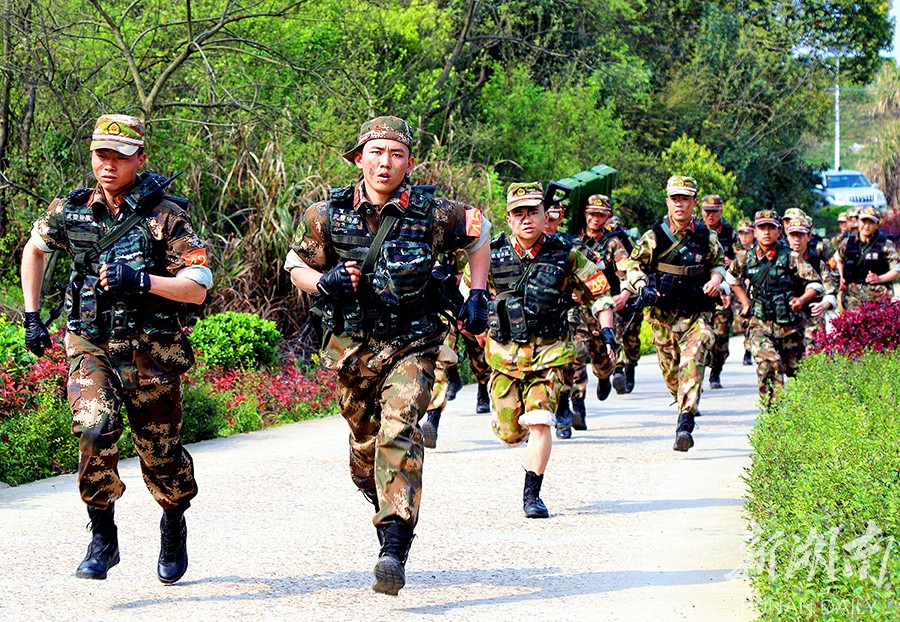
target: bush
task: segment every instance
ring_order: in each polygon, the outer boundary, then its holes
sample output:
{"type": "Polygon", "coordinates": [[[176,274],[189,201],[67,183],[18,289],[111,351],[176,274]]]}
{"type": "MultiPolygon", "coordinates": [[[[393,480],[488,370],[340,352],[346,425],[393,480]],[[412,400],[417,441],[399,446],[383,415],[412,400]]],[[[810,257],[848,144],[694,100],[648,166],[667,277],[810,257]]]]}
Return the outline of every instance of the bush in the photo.
{"type": "Polygon", "coordinates": [[[190,340],[200,356],[209,367],[245,368],[274,363],[277,357],[280,335],[273,321],[264,320],[252,313],[229,312],[216,314],[199,321],[190,336],[190,340]]]}
{"type": "Polygon", "coordinates": [[[37,409],[23,413],[0,424],[0,480],[11,485],[17,485],[76,469],[78,461],[78,442],[71,432],[71,417],[68,404],[65,399],[52,393],[44,393],[38,399],[39,404],[37,409]]]}
{"type": "Polygon", "coordinates": [[[814,354],[804,360],[798,375],[769,410],[761,412],[751,437],[753,452],[745,509],[755,528],[750,547],[757,564],[750,570],[761,613],[774,619],[809,620],[895,620],[900,586],[900,533],[900,405],[900,353],[868,354],[855,359],[814,354]]]}
{"type": "Polygon", "coordinates": [[[216,393],[210,384],[204,382],[196,385],[186,385],[184,389],[183,410],[183,423],[181,431],[181,436],[183,443],[188,444],[217,437],[219,432],[226,424],[226,414],[227,405],[221,394],[216,393]]]}
{"type": "Polygon", "coordinates": [[[0,314],[0,364],[6,372],[14,374],[25,374],[33,365],[35,357],[24,348],[24,329],[11,323],[4,314],[0,314]]]}
{"type": "Polygon", "coordinates": [[[815,351],[857,358],[865,352],[881,352],[893,350],[900,344],[900,301],[869,301],[856,308],[842,313],[833,320],[831,330],[825,334],[823,327],[815,336],[815,344],[811,351],[815,351]]]}

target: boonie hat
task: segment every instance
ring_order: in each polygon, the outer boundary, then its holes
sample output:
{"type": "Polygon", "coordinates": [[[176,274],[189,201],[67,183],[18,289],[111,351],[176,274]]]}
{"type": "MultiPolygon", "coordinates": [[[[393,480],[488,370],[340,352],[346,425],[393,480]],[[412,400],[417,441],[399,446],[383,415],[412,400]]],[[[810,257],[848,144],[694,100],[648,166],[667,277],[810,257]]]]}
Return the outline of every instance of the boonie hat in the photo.
{"type": "Polygon", "coordinates": [[[781,224],[778,213],[773,210],[760,210],[755,213],[754,222],[754,227],[767,223],[780,226],[781,224]]]}
{"type": "Polygon", "coordinates": [[[871,206],[866,206],[859,210],[858,218],[862,220],[862,219],[871,220],[877,223],[880,223],[881,217],[880,213],[875,207],[871,206]]]}
{"type": "Polygon", "coordinates": [[[585,211],[598,211],[602,213],[611,214],[612,212],[612,201],[608,196],[601,194],[595,194],[589,196],[587,203],[585,207],[585,211]]]}
{"type": "Polygon", "coordinates": [[[701,209],[707,211],[721,211],[723,208],[723,202],[721,196],[716,194],[704,196],[701,202],[701,209]]]}
{"type": "Polygon", "coordinates": [[[375,139],[387,139],[397,141],[412,149],[413,133],[409,125],[403,119],[392,116],[379,116],[365,122],[361,125],[358,140],[356,146],[343,154],[344,158],[350,162],[355,164],[355,154],[369,141],[375,139]]]}
{"type": "Polygon", "coordinates": [[[543,194],[543,188],[541,182],[526,182],[522,183],[514,183],[509,186],[507,193],[507,213],[519,207],[527,207],[540,205],[544,203],[543,194]]]}
{"type": "Polygon", "coordinates": [[[749,219],[741,219],[738,223],[737,231],[742,232],[752,232],[753,228],[753,222],[749,219]]]}
{"type": "Polygon", "coordinates": [[[676,175],[669,178],[667,182],[667,196],[679,195],[696,196],[697,192],[697,182],[693,177],[676,175]]]}
{"type": "Polygon", "coordinates": [[[135,154],[139,148],[144,146],[145,126],[141,119],[129,115],[115,114],[101,115],[96,122],[89,150],[110,149],[127,156],[135,154]]]}

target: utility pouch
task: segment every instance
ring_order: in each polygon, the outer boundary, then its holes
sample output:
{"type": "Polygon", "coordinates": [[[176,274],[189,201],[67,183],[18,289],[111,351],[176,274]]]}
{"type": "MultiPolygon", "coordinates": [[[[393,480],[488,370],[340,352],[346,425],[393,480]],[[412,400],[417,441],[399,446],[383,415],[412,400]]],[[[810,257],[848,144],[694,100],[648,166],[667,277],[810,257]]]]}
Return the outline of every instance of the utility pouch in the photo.
{"type": "Polygon", "coordinates": [[[494,299],[488,301],[489,317],[488,329],[490,337],[498,342],[506,342],[509,338],[509,328],[506,319],[506,298],[494,299]]]}
{"type": "Polygon", "coordinates": [[[75,307],[75,302],[73,299],[73,310],[80,319],[82,323],[89,324],[93,324],[97,321],[99,297],[102,291],[99,284],[100,280],[98,276],[85,275],[78,290],[77,310],[75,307]]]}
{"type": "Polygon", "coordinates": [[[755,299],[752,303],[752,307],[751,312],[753,316],[759,319],[763,320],[767,320],[766,307],[764,301],[759,299],[755,299]]]}
{"type": "Polygon", "coordinates": [[[110,338],[121,338],[129,336],[129,315],[126,304],[122,301],[118,301],[113,304],[110,325],[110,338]]]}
{"type": "Polygon", "coordinates": [[[506,314],[509,324],[509,334],[512,341],[519,343],[527,343],[529,335],[526,320],[523,301],[517,297],[513,297],[506,300],[506,314]]]}
{"type": "Polygon", "coordinates": [[[789,305],[787,297],[783,294],[779,294],[774,297],[775,313],[775,321],[779,324],[791,324],[794,320],[794,315],[789,305]]]}
{"type": "Polygon", "coordinates": [[[363,340],[365,337],[365,314],[358,300],[354,300],[344,301],[343,308],[344,328],[346,333],[355,340],[363,340]]]}

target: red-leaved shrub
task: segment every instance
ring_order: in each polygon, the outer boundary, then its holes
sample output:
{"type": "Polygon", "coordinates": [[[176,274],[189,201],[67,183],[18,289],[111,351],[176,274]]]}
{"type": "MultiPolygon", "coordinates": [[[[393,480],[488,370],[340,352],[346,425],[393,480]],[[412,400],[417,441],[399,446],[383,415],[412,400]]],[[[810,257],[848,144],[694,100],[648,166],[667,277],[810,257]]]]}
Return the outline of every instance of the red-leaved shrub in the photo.
{"type": "Polygon", "coordinates": [[[39,393],[51,390],[64,397],[68,369],[63,342],[65,331],[61,329],[51,336],[52,347],[39,358],[32,369],[24,373],[0,369],[0,423],[36,407],[39,393]]]}
{"type": "Polygon", "coordinates": [[[865,352],[881,352],[896,349],[900,343],[900,301],[869,301],[852,310],[844,312],[833,320],[831,330],[825,334],[821,329],[815,336],[816,346],[811,348],[810,352],[821,352],[831,355],[841,355],[856,359],[865,352]]]}

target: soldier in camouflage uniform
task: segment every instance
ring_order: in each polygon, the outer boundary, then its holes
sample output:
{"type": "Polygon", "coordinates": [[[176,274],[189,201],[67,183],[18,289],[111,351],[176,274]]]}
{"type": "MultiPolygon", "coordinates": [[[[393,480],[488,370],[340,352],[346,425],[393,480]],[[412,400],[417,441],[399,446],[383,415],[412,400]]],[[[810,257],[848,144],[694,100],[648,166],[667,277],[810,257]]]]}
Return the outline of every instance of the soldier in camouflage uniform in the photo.
{"type": "Polygon", "coordinates": [[[40,357],[50,341],[40,320],[39,299],[46,252],[59,251],[75,257],[75,269],[66,293],[67,320],[66,352],[70,365],[67,392],[73,416],[72,430],[79,440],[78,487],[90,515],[93,538],[75,576],[90,579],[105,579],[109,568],[119,563],[117,528],[114,521],[114,504],[126,488],[117,471],[117,442],[124,428],[119,409],[124,404],[146,486],[163,510],[158,577],[165,584],[179,580],[188,567],[184,513],[197,492],[192,459],[181,443],[182,407],[181,376],[195,361],[179,319],[180,303],[202,303],[212,282],[204,243],[194,233],[184,200],[163,196],[161,187],[138,203],[135,198],[160,178],[139,172],[146,162],[143,121],[127,115],[103,115],[97,121],[90,146],[92,171],[99,184],[94,188],[72,191],[67,198],[54,200],[36,222],[22,257],[22,280],[25,304],[26,347],[40,357]],[[122,224],[127,233],[93,257],[86,255],[113,227],[126,221],[136,206],[144,216],[134,224],[122,224]]]}
{"type": "MultiPolygon", "coordinates": [[[[729,342],[734,316],[731,304],[725,306],[717,304],[715,310],[711,315],[710,324],[715,336],[715,341],[709,352],[709,388],[714,389],[722,389],[721,373],[729,353],[729,342]]],[[[723,203],[721,195],[706,195],[701,201],[701,213],[704,224],[711,230],[716,232],[719,242],[723,247],[726,268],[734,261],[735,255],[734,245],[737,239],[734,229],[731,225],[722,219],[723,203]]]]}
{"type": "Polygon", "coordinates": [[[815,299],[823,295],[824,289],[819,275],[807,261],[785,245],[778,242],[781,226],[778,214],[769,209],[756,212],[754,223],[756,242],[729,267],[728,280],[742,306],[741,315],[749,318],[749,326],[751,350],[756,363],[760,398],[765,407],[769,406],[776,390],[784,387],[784,376],[793,377],[804,351],[804,328],[806,317],[802,310],[815,299]],[[745,280],[750,284],[750,296],[746,293],[745,280]]]}
{"type": "Polygon", "coordinates": [[[673,450],[688,451],[693,445],[694,420],[697,416],[706,354],[715,337],[704,315],[711,312],[723,291],[727,295],[727,287],[721,288],[725,271],[723,250],[714,231],[696,223],[693,217],[696,204],[697,182],[691,177],[676,175],[667,181],[667,217],[642,236],[627,263],[626,291],[636,292],[649,307],[646,316],[653,330],[653,337],[662,374],[670,393],[677,403],[679,413],[673,450]]]}
{"type": "Polygon", "coordinates": [[[414,163],[410,150],[414,140],[408,123],[396,117],[380,116],[362,124],[356,146],[343,156],[361,170],[362,179],[354,186],[332,190],[330,198],[307,208],[285,264],[293,283],[302,291],[321,294],[316,303],[326,333],[322,356],[329,367],[337,372],[340,409],[350,428],[350,468],[353,481],[375,507],[374,523],[381,547],[375,570],[374,591],[395,595],[405,584],[405,564],[418,516],[422,486],[423,441],[418,424],[430,402],[436,363],[446,330],[438,315],[437,299],[428,289],[437,254],[462,248],[467,252],[471,269],[472,289],[459,314],[464,329],[479,334],[487,327],[487,275],[489,267],[489,224],[477,209],[432,195],[429,188],[411,186],[408,176],[414,163]]]}
{"type": "Polygon", "coordinates": [[[496,296],[490,303],[490,328],[486,348],[487,361],[492,368],[491,391],[494,433],[508,446],[513,447],[527,441],[523,508],[527,518],[546,518],[550,514],[540,498],[540,491],[552,444],[550,428],[554,423],[554,412],[563,380],[561,376],[564,368],[575,359],[575,347],[567,337],[568,328],[566,317],[573,291],[585,305],[591,303],[591,312],[598,320],[601,327],[597,332],[607,343],[607,357],[611,359],[615,348],[613,313],[614,303],[608,293],[609,286],[602,271],[583,254],[559,236],[544,234],[545,211],[541,184],[535,183],[513,183],[507,191],[507,221],[513,233],[497,235],[491,242],[491,280],[496,296]]]}
{"type": "MultiPolygon", "coordinates": [[[[734,331],[738,334],[744,334],[744,354],[742,364],[746,366],[752,365],[753,361],[749,341],[749,333],[747,330],[748,320],[740,316],[740,302],[734,297],[732,297],[732,307],[734,318],[734,331]]],[[[743,252],[753,244],[754,240],[754,234],[753,221],[749,219],[741,219],[738,224],[737,233],[737,239],[734,244],[735,256],[743,252]]]]}
{"type": "MultiPolygon", "coordinates": [[[[596,253],[598,262],[610,286],[610,292],[616,305],[616,312],[623,312],[629,295],[621,291],[618,265],[628,259],[628,253],[619,235],[620,231],[607,225],[612,213],[612,200],[603,194],[596,194],[589,197],[584,209],[585,219],[585,228],[581,235],[582,244],[596,253]]],[[[617,383],[620,389],[617,393],[625,393],[626,376],[625,372],[626,366],[624,360],[619,365],[605,356],[606,344],[595,336],[598,327],[591,316],[584,316],[584,322],[574,334],[575,340],[584,340],[587,344],[592,364],[592,370],[598,381],[596,390],[597,398],[602,401],[607,400],[612,388],[612,377],[618,368],[617,383]]],[[[586,373],[577,369],[579,378],[583,377],[585,386],[587,381],[586,373]]],[[[630,370],[633,379],[633,364],[630,370]]]]}
{"type": "Polygon", "coordinates": [[[895,244],[879,230],[880,214],[876,208],[868,206],[858,210],[858,234],[846,236],[842,239],[835,255],[839,272],[841,276],[841,303],[843,311],[849,310],[866,301],[890,300],[893,295],[893,283],[900,275],[900,259],[895,244]]]}
{"type": "Polygon", "coordinates": [[[805,334],[805,347],[808,348],[815,344],[816,335],[824,328],[825,311],[836,309],[837,305],[836,294],[838,290],[837,278],[827,262],[811,247],[812,235],[812,220],[807,218],[793,218],[784,223],[789,246],[793,252],[808,263],[819,276],[822,283],[823,291],[822,298],[805,306],[802,311],[806,317],[805,334]]]}

